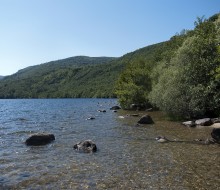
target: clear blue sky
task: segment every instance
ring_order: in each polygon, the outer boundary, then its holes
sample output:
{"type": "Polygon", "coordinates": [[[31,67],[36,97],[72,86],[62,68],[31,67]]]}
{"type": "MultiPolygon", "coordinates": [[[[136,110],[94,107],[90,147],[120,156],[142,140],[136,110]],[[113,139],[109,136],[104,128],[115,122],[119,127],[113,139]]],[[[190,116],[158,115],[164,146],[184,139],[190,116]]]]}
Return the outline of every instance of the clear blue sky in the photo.
{"type": "Polygon", "coordinates": [[[78,55],[97,56],[114,56],[118,57],[142,47],[170,39],[176,32],[180,32],[183,29],[193,29],[196,18],[204,15],[207,18],[220,11],[220,0],[0,0],[0,75],[8,75],[28,66],[44,63],[50,61],[78,55]]]}

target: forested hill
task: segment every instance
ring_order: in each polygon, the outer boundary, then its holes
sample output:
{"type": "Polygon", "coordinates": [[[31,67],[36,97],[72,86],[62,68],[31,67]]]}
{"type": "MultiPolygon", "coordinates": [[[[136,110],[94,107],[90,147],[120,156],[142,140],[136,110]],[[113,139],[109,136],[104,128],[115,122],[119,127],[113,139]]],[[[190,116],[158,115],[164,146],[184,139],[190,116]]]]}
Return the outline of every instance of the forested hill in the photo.
{"type": "Polygon", "coordinates": [[[140,59],[148,61],[160,60],[161,54],[173,43],[169,41],[145,47],[127,54],[119,58],[107,57],[94,57],[78,56],[38,65],[25,68],[10,76],[5,77],[4,79],[0,81],[0,98],[63,98],[86,97],[116,97],[114,91],[115,83],[126,65],[140,59]]]}
{"type": "Polygon", "coordinates": [[[112,92],[112,87],[107,84],[113,84],[113,78],[117,76],[114,75],[121,70],[121,66],[113,63],[117,58],[109,57],[96,57],[78,56],[65,59],[54,61],[39,65],[28,67],[24,69],[20,70],[16,73],[10,76],[6,77],[0,81],[0,98],[60,98],[83,97],[111,97],[113,93],[112,92]]]}
{"type": "Polygon", "coordinates": [[[14,77],[17,79],[19,76],[19,78],[23,78],[32,77],[37,75],[40,76],[44,74],[48,74],[48,73],[56,71],[60,69],[75,68],[82,67],[90,65],[90,66],[98,64],[104,64],[111,61],[115,60],[117,58],[109,57],[98,57],[78,56],[74,56],[76,57],[65,58],[67,59],[62,59],[45,63],[38,65],[28,67],[20,70],[16,73],[15,74],[8,77],[10,79],[14,77]]]}

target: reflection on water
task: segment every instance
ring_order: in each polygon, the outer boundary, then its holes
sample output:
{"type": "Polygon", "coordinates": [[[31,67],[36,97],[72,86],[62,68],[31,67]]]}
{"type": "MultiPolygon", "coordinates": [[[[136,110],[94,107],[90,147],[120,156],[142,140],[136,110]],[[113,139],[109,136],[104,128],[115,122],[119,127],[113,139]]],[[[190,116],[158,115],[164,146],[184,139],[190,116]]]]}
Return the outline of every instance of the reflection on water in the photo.
{"type": "MultiPolygon", "coordinates": [[[[64,100],[0,100],[0,174],[0,189],[218,189],[220,185],[220,149],[219,145],[204,145],[200,142],[192,141],[197,138],[206,140],[209,137],[211,129],[207,127],[199,129],[182,127],[179,123],[166,121],[162,112],[149,112],[156,124],[152,125],[135,126],[139,117],[130,117],[122,119],[118,118],[119,115],[126,115],[127,111],[121,111],[114,113],[108,109],[117,103],[115,99],[66,99],[64,100]],[[45,146],[35,147],[28,147],[23,143],[28,136],[33,133],[43,131],[54,133],[56,139],[53,143],[45,146]],[[79,153],[73,150],[73,145],[77,142],[85,139],[91,139],[97,144],[98,152],[93,154],[85,154],[79,153]],[[154,140],[158,135],[162,135],[173,141],[168,143],[158,143],[154,140]],[[107,113],[97,112],[98,109],[106,109],[107,113]],[[92,116],[97,119],[91,120],[85,119],[92,116]]],[[[141,116],[145,112],[138,112],[141,116]]]]}

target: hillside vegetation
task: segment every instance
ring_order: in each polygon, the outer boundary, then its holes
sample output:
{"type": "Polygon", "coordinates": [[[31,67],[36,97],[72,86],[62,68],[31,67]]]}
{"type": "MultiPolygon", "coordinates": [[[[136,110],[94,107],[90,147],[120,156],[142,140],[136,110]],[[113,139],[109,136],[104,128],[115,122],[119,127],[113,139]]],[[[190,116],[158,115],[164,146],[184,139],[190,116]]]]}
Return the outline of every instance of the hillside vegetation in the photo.
{"type": "Polygon", "coordinates": [[[121,74],[117,82],[116,88],[116,93],[123,108],[126,109],[130,109],[132,104],[136,104],[143,107],[153,106],[165,111],[172,116],[180,118],[194,118],[204,116],[219,116],[220,112],[220,95],[219,91],[220,87],[220,22],[219,13],[207,19],[199,18],[195,23],[195,29],[191,31],[185,31],[171,38],[169,42],[162,44],[166,47],[153,59],[144,59],[140,57],[127,65],[125,69],[121,74]]]}
{"type": "Polygon", "coordinates": [[[113,97],[113,87],[114,81],[117,76],[122,69],[122,65],[113,63],[116,58],[102,57],[92,57],[78,56],[75,57],[64,59],[26,68],[19,71],[13,75],[4,78],[0,83],[0,98],[62,98],[85,97],[113,97]]]}

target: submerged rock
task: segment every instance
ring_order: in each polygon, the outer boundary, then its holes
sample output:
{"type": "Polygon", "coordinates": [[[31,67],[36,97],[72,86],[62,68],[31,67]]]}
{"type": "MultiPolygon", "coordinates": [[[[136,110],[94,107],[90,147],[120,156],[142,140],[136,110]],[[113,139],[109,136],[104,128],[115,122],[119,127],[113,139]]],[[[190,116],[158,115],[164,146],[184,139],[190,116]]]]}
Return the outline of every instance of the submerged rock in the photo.
{"type": "Polygon", "coordinates": [[[96,118],[94,117],[89,117],[85,120],[94,120],[96,118]]]}
{"type": "Polygon", "coordinates": [[[137,117],[140,115],[138,114],[125,114],[127,115],[119,116],[117,117],[119,118],[123,118],[124,120],[124,118],[137,117]]]}
{"type": "Polygon", "coordinates": [[[122,108],[118,106],[114,106],[109,109],[111,110],[118,110],[122,108]]]}
{"type": "Polygon", "coordinates": [[[97,147],[96,145],[93,141],[89,140],[87,140],[79,142],[73,146],[74,149],[78,151],[88,153],[95,152],[97,151],[97,147]]]}
{"type": "Polygon", "coordinates": [[[220,143],[220,128],[214,128],[211,133],[211,137],[213,138],[214,142],[219,143],[220,143]]]}
{"type": "Polygon", "coordinates": [[[153,124],[154,123],[150,115],[145,115],[143,116],[142,116],[138,122],[140,124],[153,124]]]}
{"type": "Polygon", "coordinates": [[[204,143],[206,145],[214,144],[216,142],[212,139],[209,139],[209,138],[205,140],[204,143]]]}
{"type": "Polygon", "coordinates": [[[106,112],[106,110],[99,110],[101,109],[97,110],[99,112],[106,112]]]}
{"type": "Polygon", "coordinates": [[[32,135],[25,141],[25,144],[28,146],[36,146],[45,145],[53,141],[54,139],[55,141],[55,136],[53,134],[43,133],[37,133],[32,135]]]}
{"type": "Polygon", "coordinates": [[[142,125],[138,123],[133,126],[135,127],[140,127],[142,125]]]}
{"type": "Polygon", "coordinates": [[[155,138],[156,141],[160,143],[168,142],[171,141],[166,138],[167,137],[162,136],[159,136],[155,138]]]}

